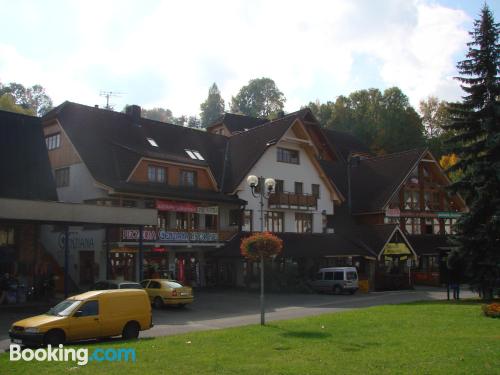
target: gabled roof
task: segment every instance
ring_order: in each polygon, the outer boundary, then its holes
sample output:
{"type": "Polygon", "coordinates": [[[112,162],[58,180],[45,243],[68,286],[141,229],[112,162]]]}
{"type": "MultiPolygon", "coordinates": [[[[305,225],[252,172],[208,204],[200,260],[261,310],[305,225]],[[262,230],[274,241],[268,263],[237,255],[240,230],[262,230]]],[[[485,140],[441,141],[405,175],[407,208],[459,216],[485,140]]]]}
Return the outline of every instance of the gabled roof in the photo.
{"type": "Polygon", "coordinates": [[[224,184],[224,191],[229,192],[233,192],[253,166],[262,156],[268,147],[276,143],[286,132],[297,118],[296,114],[294,113],[253,128],[247,131],[233,135],[232,137],[228,138],[228,157],[226,161],[226,166],[224,184]]]}
{"type": "Polygon", "coordinates": [[[252,128],[263,124],[270,121],[264,118],[259,118],[243,115],[242,114],[224,113],[225,114],[213,124],[206,128],[208,130],[218,125],[224,124],[230,133],[234,133],[244,131],[252,128]]]}
{"type": "Polygon", "coordinates": [[[57,194],[45,142],[40,118],[0,110],[0,177],[0,197],[33,200],[40,200],[57,201],[57,194]]]}
{"type": "MultiPolygon", "coordinates": [[[[428,151],[424,149],[414,149],[407,151],[381,156],[363,159],[359,160],[358,165],[351,165],[351,174],[352,214],[381,212],[392,196],[397,190],[411,171],[425,154],[428,151]]],[[[347,164],[344,162],[334,162],[322,161],[322,165],[325,172],[337,185],[341,189],[343,194],[347,197],[347,164]]]]}
{"type": "MultiPolygon", "coordinates": [[[[209,168],[219,186],[222,179],[227,138],[203,131],[141,118],[135,118],[127,114],[82,105],[70,102],[66,102],[50,112],[44,117],[44,122],[56,118],[95,180],[103,185],[116,189],[123,189],[128,177],[141,158],[147,158],[180,163],[209,168]],[[187,155],[186,149],[198,151],[206,160],[194,160],[187,155]],[[146,138],[152,138],[159,146],[154,148],[146,138]]],[[[171,188],[164,186],[165,193],[171,188]]]]}
{"type": "Polygon", "coordinates": [[[349,154],[354,153],[360,153],[369,155],[373,155],[372,154],[368,146],[356,137],[348,133],[335,130],[322,128],[321,130],[331,145],[334,149],[341,157],[343,161],[347,161],[349,154]]]}

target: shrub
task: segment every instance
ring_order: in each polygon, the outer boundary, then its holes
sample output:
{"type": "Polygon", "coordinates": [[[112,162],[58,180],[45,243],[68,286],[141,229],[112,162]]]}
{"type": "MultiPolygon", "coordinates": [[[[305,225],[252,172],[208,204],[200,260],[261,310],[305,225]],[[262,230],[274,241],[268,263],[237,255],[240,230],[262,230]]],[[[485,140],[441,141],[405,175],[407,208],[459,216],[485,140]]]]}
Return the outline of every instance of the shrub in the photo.
{"type": "Polygon", "coordinates": [[[482,305],[482,309],[485,315],[491,317],[496,318],[500,318],[500,303],[492,303],[490,304],[486,304],[482,305]]]}

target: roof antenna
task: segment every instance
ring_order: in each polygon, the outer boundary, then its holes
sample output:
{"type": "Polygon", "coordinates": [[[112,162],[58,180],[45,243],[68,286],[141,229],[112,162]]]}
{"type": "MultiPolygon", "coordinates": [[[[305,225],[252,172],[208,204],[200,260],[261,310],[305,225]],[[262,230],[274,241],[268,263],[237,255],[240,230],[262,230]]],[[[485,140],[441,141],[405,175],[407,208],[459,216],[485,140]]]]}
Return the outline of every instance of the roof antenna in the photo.
{"type": "Polygon", "coordinates": [[[119,97],[126,93],[121,92],[105,91],[103,91],[101,90],[99,95],[106,98],[106,104],[105,109],[109,110],[113,110],[114,109],[114,105],[112,103],[110,106],[109,101],[110,97],[119,97]]]}

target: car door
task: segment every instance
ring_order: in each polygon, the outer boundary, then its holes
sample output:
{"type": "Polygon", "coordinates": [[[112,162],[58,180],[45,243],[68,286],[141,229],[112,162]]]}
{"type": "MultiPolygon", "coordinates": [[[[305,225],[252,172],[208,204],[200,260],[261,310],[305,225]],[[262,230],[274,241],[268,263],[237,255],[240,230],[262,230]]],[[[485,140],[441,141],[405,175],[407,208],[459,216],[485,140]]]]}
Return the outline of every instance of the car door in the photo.
{"type": "Polygon", "coordinates": [[[71,340],[77,340],[100,337],[101,335],[101,325],[99,313],[99,300],[90,300],[82,303],[76,310],[70,318],[68,332],[69,330],[68,339],[71,340]]]}
{"type": "Polygon", "coordinates": [[[161,283],[157,281],[153,280],[151,280],[148,285],[146,290],[151,302],[153,302],[155,297],[160,296],[161,298],[161,283]]]}

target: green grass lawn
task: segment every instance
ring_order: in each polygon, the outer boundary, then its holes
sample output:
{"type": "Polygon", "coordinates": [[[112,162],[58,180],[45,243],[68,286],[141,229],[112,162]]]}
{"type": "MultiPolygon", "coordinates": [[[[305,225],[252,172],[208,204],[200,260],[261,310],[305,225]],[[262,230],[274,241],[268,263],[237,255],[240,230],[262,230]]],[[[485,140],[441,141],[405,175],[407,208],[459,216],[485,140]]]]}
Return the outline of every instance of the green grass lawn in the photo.
{"type": "Polygon", "coordinates": [[[136,362],[92,362],[85,366],[78,366],[74,363],[36,362],[10,362],[7,354],[0,355],[0,374],[96,374],[271,374],[451,374],[500,374],[500,319],[485,318],[482,314],[479,303],[474,301],[452,302],[441,302],[435,301],[383,306],[288,321],[273,322],[264,327],[256,325],[213,331],[200,332],[153,339],[145,339],[133,342],[116,342],[101,343],[87,346],[91,352],[98,347],[126,347],[135,348],[137,356],[136,362]]]}

